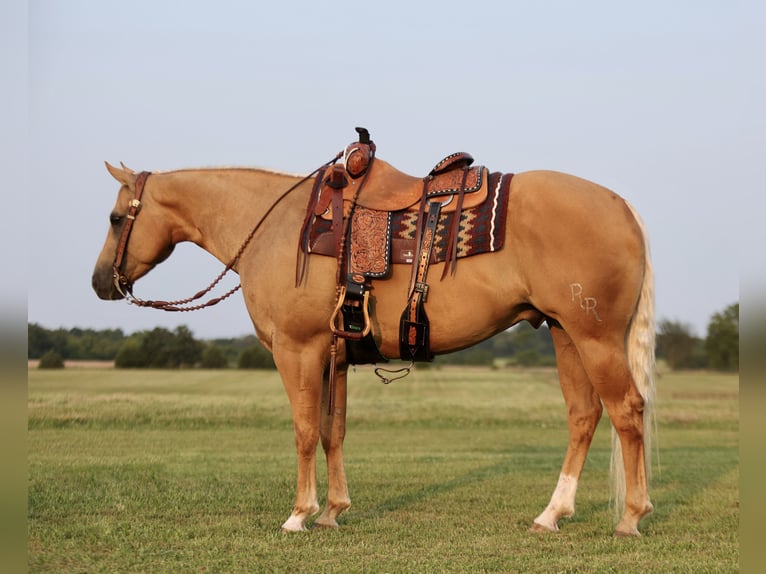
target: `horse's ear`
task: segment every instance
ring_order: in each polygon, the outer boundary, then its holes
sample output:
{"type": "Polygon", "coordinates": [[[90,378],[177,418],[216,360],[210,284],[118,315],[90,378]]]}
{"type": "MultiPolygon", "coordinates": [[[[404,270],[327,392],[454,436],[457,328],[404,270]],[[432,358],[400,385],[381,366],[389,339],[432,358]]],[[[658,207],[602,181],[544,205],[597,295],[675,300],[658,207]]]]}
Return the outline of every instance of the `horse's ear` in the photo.
{"type": "Polygon", "coordinates": [[[105,162],[106,167],[110,174],[119,182],[124,185],[130,186],[130,185],[134,184],[136,177],[133,171],[127,168],[123,165],[122,169],[117,168],[111,165],[107,162],[105,162]]]}
{"type": "Polygon", "coordinates": [[[129,172],[130,174],[134,174],[135,173],[133,169],[128,168],[121,160],[120,164],[123,170],[129,172]]]}

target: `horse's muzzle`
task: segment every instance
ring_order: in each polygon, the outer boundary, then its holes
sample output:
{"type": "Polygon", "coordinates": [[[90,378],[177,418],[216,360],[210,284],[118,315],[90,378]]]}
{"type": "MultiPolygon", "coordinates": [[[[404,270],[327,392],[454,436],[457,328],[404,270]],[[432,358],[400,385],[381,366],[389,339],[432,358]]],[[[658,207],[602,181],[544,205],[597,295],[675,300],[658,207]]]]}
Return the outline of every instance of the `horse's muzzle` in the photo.
{"type": "Polygon", "coordinates": [[[110,268],[107,272],[99,272],[98,270],[94,271],[92,278],[92,286],[98,297],[103,300],[119,300],[124,298],[124,294],[115,288],[113,276],[110,268]]]}

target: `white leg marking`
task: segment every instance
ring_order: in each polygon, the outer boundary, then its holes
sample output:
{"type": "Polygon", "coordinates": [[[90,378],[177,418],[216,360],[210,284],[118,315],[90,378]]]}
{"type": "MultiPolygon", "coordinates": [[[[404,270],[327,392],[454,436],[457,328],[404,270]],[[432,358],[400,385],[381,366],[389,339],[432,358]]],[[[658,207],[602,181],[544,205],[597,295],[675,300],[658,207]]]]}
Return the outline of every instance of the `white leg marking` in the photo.
{"type": "Polygon", "coordinates": [[[551,531],[558,531],[558,520],[563,517],[567,517],[574,514],[574,504],[578,481],[574,476],[561,474],[551,499],[547,508],[533,521],[551,531]]]}
{"type": "Polygon", "coordinates": [[[295,532],[301,531],[305,530],[304,522],[304,518],[294,514],[292,514],[282,526],[282,530],[286,531],[295,532]]]}

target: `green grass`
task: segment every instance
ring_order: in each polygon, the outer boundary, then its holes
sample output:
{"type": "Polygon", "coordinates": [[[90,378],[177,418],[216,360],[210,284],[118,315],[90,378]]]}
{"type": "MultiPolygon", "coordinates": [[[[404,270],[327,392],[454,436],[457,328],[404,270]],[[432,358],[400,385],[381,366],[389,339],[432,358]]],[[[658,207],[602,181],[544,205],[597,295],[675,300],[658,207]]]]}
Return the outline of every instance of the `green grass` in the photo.
{"type": "MultiPolygon", "coordinates": [[[[278,529],[293,507],[296,465],[288,401],[276,373],[259,371],[134,371],[75,369],[29,372],[29,451],[28,556],[30,572],[734,572],[739,570],[738,522],[739,518],[738,377],[706,373],[664,374],[658,381],[659,461],[651,487],[655,513],[643,521],[641,539],[613,539],[608,487],[609,425],[603,420],[593,444],[580,485],[575,516],[562,522],[561,533],[540,536],[527,531],[533,519],[545,506],[556,483],[567,440],[565,409],[554,370],[443,369],[419,370],[406,379],[385,387],[365,368],[350,376],[348,429],[345,454],[353,507],[340,518],[341,529],[284,535],[278,529]]],[[[320,453],[318,466],[320,502],[326,488],[326,469],[320,453]]]]}

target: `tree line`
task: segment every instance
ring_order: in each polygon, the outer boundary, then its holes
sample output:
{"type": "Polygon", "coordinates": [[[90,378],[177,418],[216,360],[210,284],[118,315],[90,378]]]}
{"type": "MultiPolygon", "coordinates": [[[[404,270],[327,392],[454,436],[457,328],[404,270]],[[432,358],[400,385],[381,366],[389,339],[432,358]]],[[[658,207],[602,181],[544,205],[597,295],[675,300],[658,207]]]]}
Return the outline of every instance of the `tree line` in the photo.
{"type": "Polygon", "coordinates": [[[733,372],[739,370],[739,304],[735,303],[712,315],[708,323],[705,339],[694,336],[690,326],[681,322],[664,319],[658,323],[657,342],[657,356],[665,361],[672,370],[693,369],[708,369],[733,372]]]}
{"type": "MultiPolygon", "coordinates": [[[[187,326],[180,326],[172,331],[160,327],[127,335],[120,329],[95,330],[78,328],[50,330],[31,322],[28,326],[28,359],[41,359],[41,366],[63,366],[65,360],[110,360],[119,368],[275,368],[271,355],[253,335],[227,339],[197,340],[187,326]]],[[[672,369],[710,369],[726,371],[739,371],[739,304],[735,303],[713,315],[709,322],[705,339],[693,336],[691,327],[681,322],[664,319],[658,323],[656,355],[672,369]]],[[[535,329],[525,322],[465,350],[436,357],[435,364],[546,366],[555,366],[555,352],[548,326],[535,329]]]]}
{"type": "Polygon", "coordinates": [[[63,366],[65,360],[112,360],[117,368],[230,368],[274,368],[272,357],[254,335],[227,339],[197,340],[187,326],[180,326],[172,331],[160,327],[127,335],[120,329],[99,330],[74,328],[50,330],[32,322],[28,326],[28,359],[40,359],[41,366],[63,366]]]}

